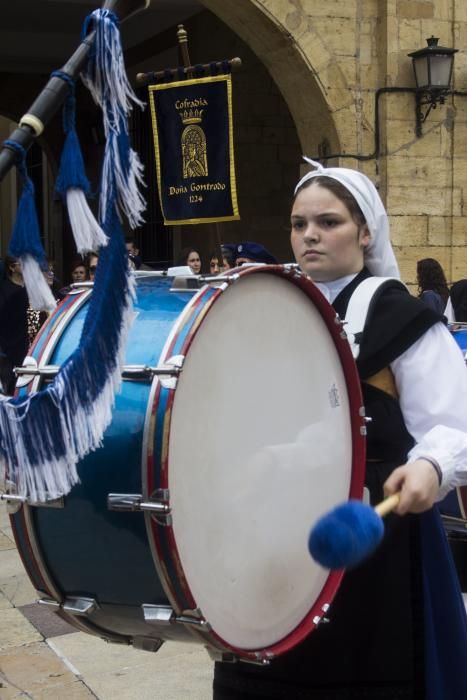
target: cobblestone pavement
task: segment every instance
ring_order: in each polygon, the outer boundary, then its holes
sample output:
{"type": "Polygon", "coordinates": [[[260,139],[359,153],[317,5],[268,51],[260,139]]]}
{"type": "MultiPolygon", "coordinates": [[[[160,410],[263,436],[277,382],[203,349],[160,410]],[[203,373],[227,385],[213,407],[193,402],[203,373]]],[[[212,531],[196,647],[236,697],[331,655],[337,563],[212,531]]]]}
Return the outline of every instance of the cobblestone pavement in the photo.
{"type": "Polygon", "coordinates": [[[0,502],[0,700],[22,699],[43,700],[82,700],[92,698],[109,700],[210,700],[213,664],[205,650],[198,644],[167,643],[155,654],[117,645],[109,645],[100,639],[78,631],[60,618],[50,608],[36,604],[37,594],[29,581],[16,548],[5,503],[0,502]]]}

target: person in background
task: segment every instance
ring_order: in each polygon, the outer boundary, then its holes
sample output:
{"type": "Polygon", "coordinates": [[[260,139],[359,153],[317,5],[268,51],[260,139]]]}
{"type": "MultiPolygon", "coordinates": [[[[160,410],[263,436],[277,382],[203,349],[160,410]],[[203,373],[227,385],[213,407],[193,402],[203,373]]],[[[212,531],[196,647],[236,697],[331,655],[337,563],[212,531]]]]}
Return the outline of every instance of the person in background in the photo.
{"type": "Polygon", "coordinates": [[[236,267],[246,263],[278,264],[277,259],[261,244],[249,241],[238,243],[236,250],[235,263],[236,267]]]}
{"type": "MultiPolygon", "coordinates": [[[[29,345],[31,345],[42,326],[50,315],[47,311],[39,311],[28,306],[27,314],[28,332],[28,337],[29,345]]],[[[64,289],[60,289],[57,281],[55,277],[55,268],[53,260],[48,258],[44,267],[43,272],[45,278],[57,303],[61,301],[67,293],[64,289]]]]}
{"type": "Polygon", "coordinates": [[[90,281],[94,281],[99,257],[96,253],[89,253],[88,258],[87,265],[89,273],[89,279],[90,281]]]}
{"type": "Polygon", "coordinates": [[[446,310],[446,314],[449,322],[467,323],[467,279],[463,279],[454,283],[451,287],[450,292],[450,296],[446,310]]]}
{"type": "Polygon", "coordinates": [[[189,266],[193,274],[197,275],[201,273],[201,266],[202,268],[201,258],[198,251],[194,248],[190,247],[185,247],[180,253],[178,260],[178,265],[183,266],[181,265],[189,266]]]}
{"type": "Polygon", "coordinates": [[[216,246],[216,248],[212,252],[209,258],[209,273],[217,275],[224,271],[223,257],[222,250],[220,246],[216,246]]]}
{"type": "Polygon", "coordinates": [[[444,272],[439,262],[432,258],[426,258],[417,261],[417,271],[418,295],[421,300],[440,315],[444,314],[449,297],[449,290],[444,272]]]}
{"type": "Polygon", "coordinates": [[[223,271],[227,271],[235,267],[235,257],[237,244],[226,243],[221,245],[222,263],[223,271]]]}
{"type": "Polygon", "coordinates": [[[78,258],[73,262],[72,266],[71,275],[72,283],[78,283],[86,281],[88,277],[88,273],[85,262],[78,258]]]}
{"type": "MultiPolygon", "coordinates": [[[[359,287],[373,277],[397,278],[385,284],[373,301],[358,341],[360,352],[356,361],[368,422],[365,480],[373,506],[387,494],[400,493],[397,509],[385,518],[385,534],[380,547],[365,562],[347,571],[326,616],[330,622],[318,626],[302,644],[264,666],[216,663],[214,677],[214,699],[327,700],[453,700],[467,697],[467,618],[447,540],[435,502],[455,486],[467,482],[467,376],[461,353],[439,315],[409,293],[399,281],[399,270],[390,242],[388,217],[374,184],[361,172],[345,168],[326,168],[311,160],[314,169],[297,183],[291,215],[291,244],[298,266],[316,285],[341,319],[345,320],[350,300],[359,287]]],[[[315,362],[312,346],[303,363],[315,362]]]]}
{"type": "Polygon", "coordinates": [[[136,270],[140,270],[142,263],[142,259],[140,255],[140,252],[136,245],[134,238],[130,237],[126,237],[125,240],[126,247],[128,254],[130,260],[136,270]]]}
{"type": "Polygon", "coordinates": [[[20,261],[10,256],[6,256],[4,262],[5,276],[0,281],[0,370],[3,393],[8,394],[13,394],[15,384],[14,367],[21,366],[28,350],[28,336],[27,313],[29,303],[24,283],[20,261]]]}

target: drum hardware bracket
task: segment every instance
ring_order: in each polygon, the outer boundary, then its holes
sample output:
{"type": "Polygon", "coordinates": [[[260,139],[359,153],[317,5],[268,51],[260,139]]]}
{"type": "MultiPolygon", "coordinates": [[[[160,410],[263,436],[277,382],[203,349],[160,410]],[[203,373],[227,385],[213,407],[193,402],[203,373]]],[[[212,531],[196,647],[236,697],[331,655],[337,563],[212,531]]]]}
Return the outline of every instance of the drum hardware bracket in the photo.
{"type": "Polygon", "coordinates": [[[2,500],[7,503],[7,510],[10,515],[14,514],[19,511],[24,504],[35,507],[64,508],[64,498],[61,497],[42,502],[31,501],[25,496],[16,495],[10,491],[6,493],[0,493],[0,501],[2,500]]]}
{"type": "Polygon", "coordinates": [[[216,662],[233,663],[231,664],[242,662],[251,665],[264,667],[269,665],[274,656],[271,652],[266,652],[262,653],[258,652],[256,654],[256,659],[237,656],[231,652],[224,651],[205,645],[205,648],[211,659],[216,662]]]}
{"type": "Polygon", "coordinates": [[[316,626],[317,627],[322,624],[326,624],[330,622],[329,618],[322,616],[321,616],[318,615],[313,618],[313,622],[316,626]]]}
{"type": "Polygon", "coordinates": [[[51,599],[47,597],[42,597],[44,598],[41,598],[36,602],[40,605],[45,606],[57,610],[61,608],[61,603],[53,599],[51,599]]]}
{"type": "Polygon", "coordinates": [[[169,500],[169,489],[161,489],[155,491],[151,496],[149,501],[144,501],[142,494],[120,494],[110,493],[107,497],[107,502],[108,510],[122,512],[137,512],[144,511],[162,517],[170,515],[171,509],[167,502],[161,502],[169,500]]]}
{"type": "Polygon", "coordinates": [[[241,657],[237,658],[240,662],[249,664],[257,666],[266,666],[270,665],[271,661],[275,656],[270,652],[266,652],[262,653],[258,652],[254,655],[256,655],[256,659],[241,657]]]}
{"type": "Polygon", "coordinates": [[[95,599],[83,597],[71,597],[67,598],[62,602],[46,597],[38,600],[38,604],[53,608],[56,610],[62,610],[68,614],[87,617],[99,607],[95,599]]]}
{"type": "Polygon", "coordinates": [[[157,652],[161,647],[164,642],[164,640],[157,638],[144,637],[133,637],[132,642],[131,642],[134,648],[139,650],[151,652],[157,652]]]}
{"type": "Polygon", "coordinates": [[[205,631],[211,631],[211,626],[201,615],[201,611],[198,609],[183,611],[182,615],[176,615],[172,607],[163,605],[143,604],[142,609],[145,622],[149,624],[170,625],[175,623],[195,626],[201,628],[205,631]]]}
{"type": "MultiPolygon", "coordinates": [[[[156,375],[164,388],[175,388],[177,379],[182,370],[182,366],[185,359],[183,355],[178,355],[170,358],[161,366],[154,367],[143,365],[127,365],[122,368],[122,379],[131,381],[146,380],[152,380],[156,375]]],[[[17,367],[13,370],[18,378],[16,384],[20,388],[25,386],[31,382],[35,376],[39,376],[50,379],[56,376],[61,368],[57,365],[46,365],[39,367],[34,357],[26,357],[22,367],[17,367]]]]}
{"type": "Polygon", "coordinates": [[[0,501],[5,501],[7,506],[7,511],[10,516],[18,512],[26,501],[27,501],[26,497],[13,494],[14,493],[0,493],[0,501]]]}

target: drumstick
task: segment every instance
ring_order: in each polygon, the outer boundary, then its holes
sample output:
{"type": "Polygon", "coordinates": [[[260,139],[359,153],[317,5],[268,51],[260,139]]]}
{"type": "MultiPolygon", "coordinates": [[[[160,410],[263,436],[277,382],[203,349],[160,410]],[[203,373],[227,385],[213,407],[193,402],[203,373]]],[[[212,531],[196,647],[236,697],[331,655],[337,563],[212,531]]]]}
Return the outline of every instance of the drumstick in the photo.
{"type": "Polygon", "coordinates": [[[319,519],[310,532],[308,545],[311,556],[321,565],[330,569],[340,569],[354,566],[370,555],[379,546],[384,534],[384,526],[382,518],[389,513],[398,505],[400,498],[400,491],[390,496],[378,504],[374,508],[358,500],[351,500],[337,507],[319,519]]]}

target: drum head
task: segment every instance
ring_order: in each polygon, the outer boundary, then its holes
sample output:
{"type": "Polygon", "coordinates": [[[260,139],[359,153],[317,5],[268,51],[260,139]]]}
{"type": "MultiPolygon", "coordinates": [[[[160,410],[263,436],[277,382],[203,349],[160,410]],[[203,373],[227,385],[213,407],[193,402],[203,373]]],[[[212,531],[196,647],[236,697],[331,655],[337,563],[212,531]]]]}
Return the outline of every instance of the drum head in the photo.
{"type": "Polygon", "coordinates": [[[348,383],[336,345],[320,312],[304,291],[290,282],[283,274],[246,274],[217,298],[205,316],[189,348],[174,397],[168,451],[168,477],[173,519],[173,532],[184,581],[215,634],[231,647],[248,650],[269,648],[290,634],[306,618],[322,591],[330,574],[311,559],[307,545],[310,529],[320,515],[349,497],[353,452],[348,383]]]}

